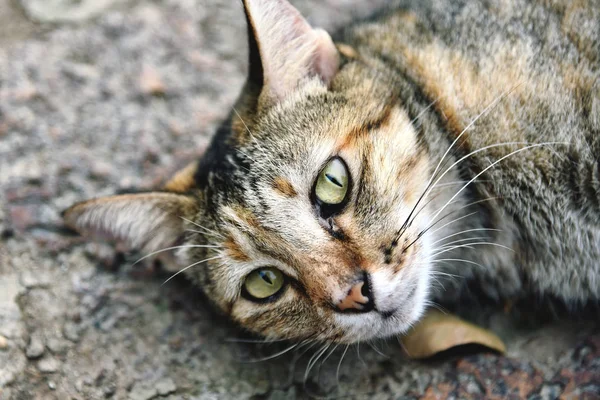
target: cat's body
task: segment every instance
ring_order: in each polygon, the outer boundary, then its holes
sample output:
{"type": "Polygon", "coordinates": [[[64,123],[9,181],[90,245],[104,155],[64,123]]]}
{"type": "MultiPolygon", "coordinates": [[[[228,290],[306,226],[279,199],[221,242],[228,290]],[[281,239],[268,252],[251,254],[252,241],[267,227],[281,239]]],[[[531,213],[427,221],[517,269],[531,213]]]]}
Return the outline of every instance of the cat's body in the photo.
{"type": "Polygon", "coordinates": [[[397,10],[349,28],[336,37],[337,50],[327,33],[312,29],[286,1],[245,1],[250,37],[249,80],[229,119],[222,125],[205,157],[168,184],[166,192],[82,202],[66,212],[67,221],[81,231],[107,232],[152,251],[184,242],[179,255],[187,274],[199,284],[218,306],[247,329],[272,337],[349,342],[403,332],[421,316],[431,298],[454,299],[464,281],[476,280],[485,294],[496,299],[510,299],[528,293],[556,296],[568,302],[585,302],[600,299],[600,26],[599,2],[506,2],[502,4],[445,1],[419,2],[416,8],[397,10]],[[434,280],[446,278],[454,274],[442,288],[434,280]]]}
{"type": "MultiPolygon", "coordinates": [[[[499,146],[470,156],[460,169],[462,179],[468,181],[492,163],[527,144],[556,143],[523,151],[506,159],[477,179],[463,193],[470,202],[492,197],[497,199],[463,210],[462,215],[476,211],[480,213],[462,220],[462,228],[495,228],[503,232],[487,232],[490,241],[513,249],[512,254],[499,247],[462,248],[446,254],[447,258],[464,258],[485,266],[457,262],[441,264],[442,269],[461,276],[476,275],[487,294],[509,298],[530,291],[555,295],[567,300],[586,300],[600,297],[600,93],[600,3],[557,2],[531,1],[487,2],[423,1],[417,10],[402,10],[377,22],[352,28],[344,39],[359,52],[379,60],[395,71],[422,107],[435,100],[433,122],[420,118],[426,140],[439,155],[488,106],[495,102],[464,134],[451,153],[456,159],[478,149],[502,143],[521,142],[518,146],[499,146]]],[[[482,236],[480,231],[473,231],[471,236],[482,236]]],[[[450,193],[462,187],[449,188],[450,193]]]]}

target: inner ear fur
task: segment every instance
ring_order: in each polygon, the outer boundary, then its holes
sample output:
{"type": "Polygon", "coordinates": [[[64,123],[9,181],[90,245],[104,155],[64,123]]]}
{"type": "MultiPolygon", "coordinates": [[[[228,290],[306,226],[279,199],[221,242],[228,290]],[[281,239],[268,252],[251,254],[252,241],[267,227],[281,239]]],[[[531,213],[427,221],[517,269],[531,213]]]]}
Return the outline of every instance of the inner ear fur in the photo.
{"type": "Polygon", "coordinates": [[[249,55],[249,81],[251,86],[260,88],[259,102],[267,105],[281,101],[290,92],[296,88],[301,81],[310,76],[317,76],[328,86],[338,70],[340,61],[339,54],[329,34],[323,30],[312,28],[299,12],[287,0],[243,0],[248,29],[249,55]]]}

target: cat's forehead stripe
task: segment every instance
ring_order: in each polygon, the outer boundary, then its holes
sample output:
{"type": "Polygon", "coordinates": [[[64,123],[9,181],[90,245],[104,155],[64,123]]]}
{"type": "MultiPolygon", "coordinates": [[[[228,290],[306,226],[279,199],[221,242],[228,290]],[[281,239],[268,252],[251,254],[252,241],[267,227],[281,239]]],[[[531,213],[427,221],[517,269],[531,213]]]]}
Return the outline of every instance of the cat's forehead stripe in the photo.
{"type": "Polygon", "coordinates": [[[280,194],[284,196],[289,198],[297,196],[297,193],[292,184],[286,179],[282,177],[276,177],[273,181],[273,189],[280,194]]]}
{"type": "Polygon", "coordinates": [[[250,261],[250,257],[245,253],[241,247],[235,240],[233,237],[229,237],[222,245],[227,249],[229,257],[238,262],[246,262],[250,261]]]}

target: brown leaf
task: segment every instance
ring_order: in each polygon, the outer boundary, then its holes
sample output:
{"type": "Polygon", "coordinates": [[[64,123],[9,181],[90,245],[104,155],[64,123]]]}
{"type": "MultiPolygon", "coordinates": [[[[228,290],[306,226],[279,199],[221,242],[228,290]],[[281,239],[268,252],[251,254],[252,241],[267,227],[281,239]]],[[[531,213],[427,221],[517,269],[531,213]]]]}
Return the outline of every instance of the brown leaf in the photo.
{"type": "Polygon", "coordinates": [[[423,319],[408,332],[408,333],[400,339],[408,356],[413,359],[421,359],[431,357],[439,353],[461,345],[472,344],[476,344],[484,346],[501,353],[506,351],[505,345],[499,337],[492,332],[465,321],[454,315],[442,313],[436,310],[430,310],[423,319]]]}

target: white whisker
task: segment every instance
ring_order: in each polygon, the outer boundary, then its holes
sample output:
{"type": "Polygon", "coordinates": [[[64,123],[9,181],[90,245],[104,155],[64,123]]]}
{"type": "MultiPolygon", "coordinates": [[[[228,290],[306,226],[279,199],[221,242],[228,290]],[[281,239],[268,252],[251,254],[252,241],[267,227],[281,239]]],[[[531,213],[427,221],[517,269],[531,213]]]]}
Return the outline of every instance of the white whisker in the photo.
{"type": "Polygon", "coordinates": [[[296,343],[288,347],[283,350],[276,353],[263,358],[244,361],[242,362],[247,363],[257,363],[262,362],[276,358],[284,354],[285,354],[294,349],[300,345],[300,343],[296,343]]]}
{"type": "Polygon", "coordinates": [[[306,383],[307,380],[311,370],[318,361],[321,356],[329,349],[330,345],[331,344],[324,344],[311,358],[308,363],[304,376],[304,382],[306,383]]]}
{"type": "Polygon", "coordinates": [[[460,239],[455,240],[447,243],[443,243],[443,245],[438,249],[443,249],[455,244],[459,243],[474,240],[476,240],[491,239],[487,236],[479,236],[477,237],[471,237],[460,239]]]}
{"type": "Polygon", "coordinates": [[[161,249],[150,253],[142,257],[133,263],[132,266],[135,265],[143,260],[152,256],[156,254],[171,250],[186,248],[220,248],[223,246],[213,245],[182,245],[178,246],[174,246],[161,249]]]}
{"type": "Polygon", "coordinates": [[[459,248],[466,248],[464,247],[472,248],[469,246],[482,245],[487,245],[499,247],[510,251],[514,251],[514,250],[506,246],[497,243],[487,242],[475,242],[477,243],[472,243],[460,245],[453,246],[447,249],[439,251],[439,252],[433,254],[432,257],[455,250],[459,248]]]}
{"type": "Polygon", "coordinates": [[[219,237],[223,238],[223,235],[215,231],[205,227],[196,222],[190,220],[183,217],[179,217],[183,220],[197,227],[206,231],[207,232],[219,237]]]}
{"type": "MultiPolygon", "coordinates": [[[[460,231],[446,236],[432,243],[431,245],[434,245],[441,241],[445,240],[452,237],[467,233],[473,232],[486,231],[501,232],[501,230],[492,228],[472,228],[474,229],[469,229],[460,231]]],[[[437,231],[437,230],[433,231],[432,230],[432,234],[437,231]]]]}
{"type": "MultiPolygon", "coordinates": [[[[523,151],[544,146],[556,144],[568,145],[568,143],[562,142],[547,142],[526,146],[514,151],[500,158],[492,163],[477,174],[457,191],[446,203],[431,219],[435,219],[454,199],[474,181],[480,176],[504,160],[523,151]]],[[[480,151],[486,148],[489,148],[495,145],[487,146],[483,148],[475,151],[480,151]]],[[[466,156],[460,159],[463,160],[466,156]]]]}
{"type": "Polygon", "coordinates": [[[347,344],[341,356],[336,369],[336,378],[337,386],[339,387],[340,385],[339,376],[342,362],[347,352],[350,345],[348,344],[347,344]]]}
{"type": "Polygon", "coordinates": [[[221,255],[209,258],[196,262],[180,270],[174,274],[169,277],[168,279],[163,282],[161,286],[164,285],[181,273],[197,265],[213,260],[222,258],[222,256],[219,256],[221,255]]]}

